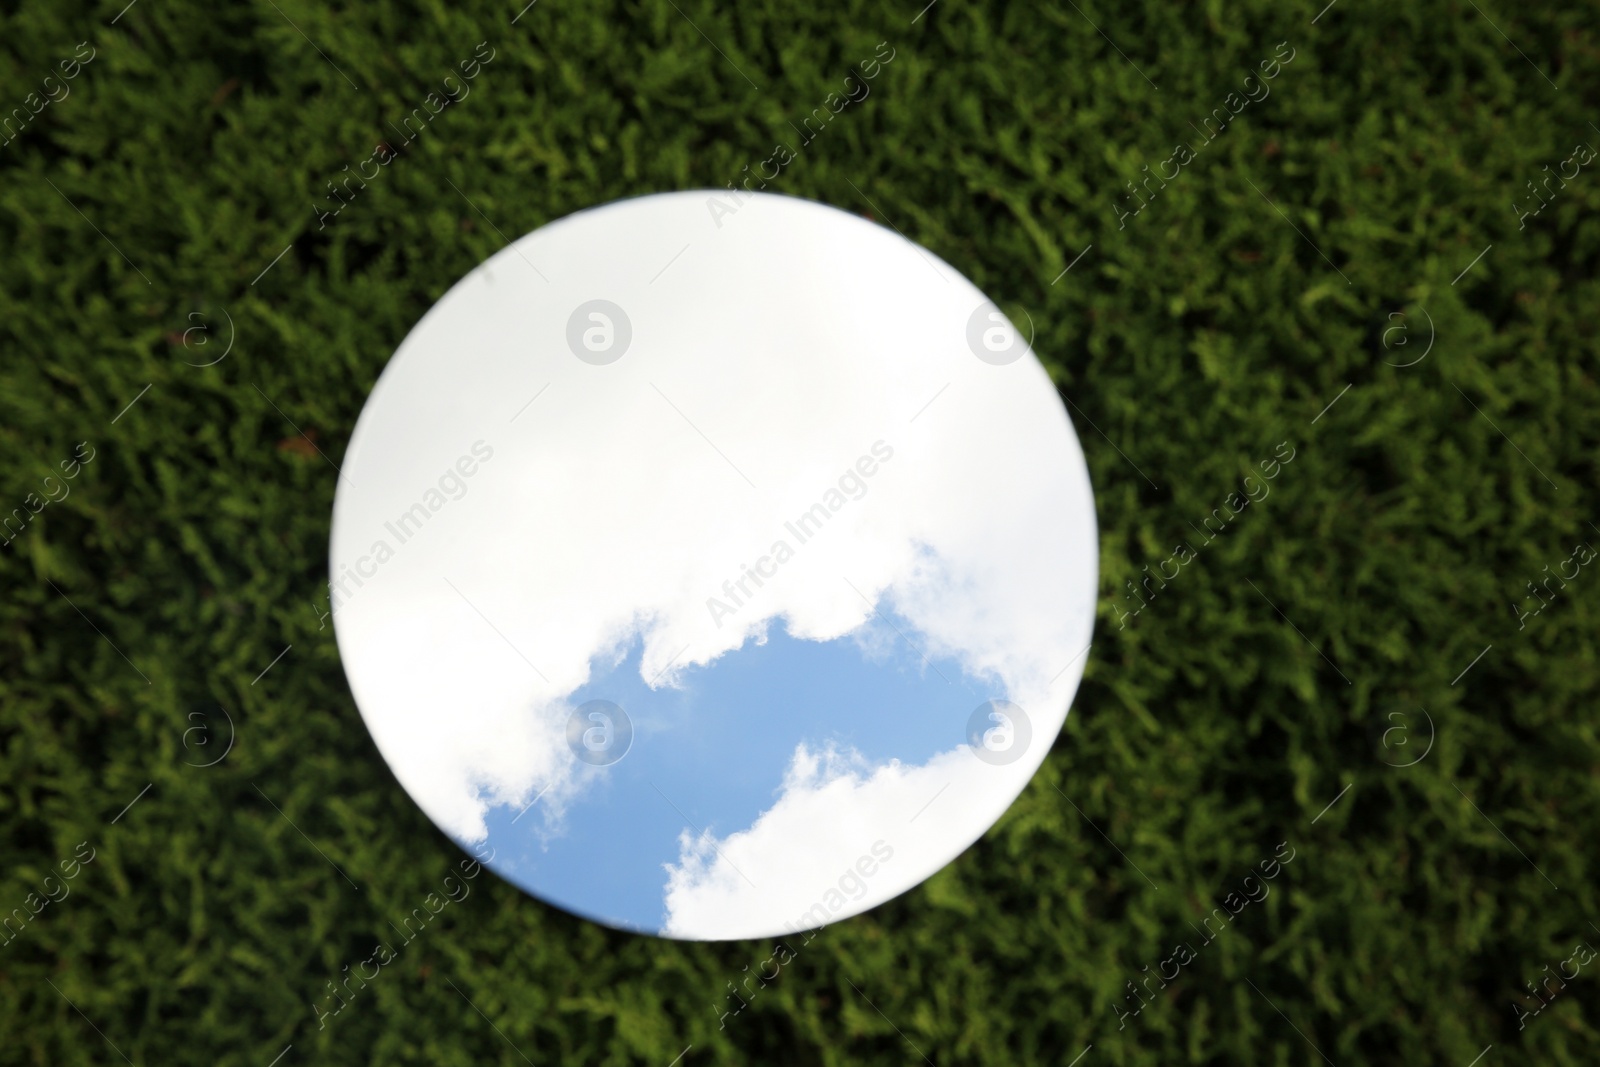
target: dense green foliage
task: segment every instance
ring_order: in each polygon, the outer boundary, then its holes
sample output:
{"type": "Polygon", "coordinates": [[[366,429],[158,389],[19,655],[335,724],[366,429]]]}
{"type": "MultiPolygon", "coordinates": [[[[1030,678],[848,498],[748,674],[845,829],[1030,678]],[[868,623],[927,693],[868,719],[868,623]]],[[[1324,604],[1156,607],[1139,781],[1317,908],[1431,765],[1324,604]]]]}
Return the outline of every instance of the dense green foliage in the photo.
{"type": "Polygon", "coordinates": [[[824,1064],[1069,1064],[1223,1064],[1457,1064],[1592,1064],[1600,1054],[1600,961],[1537,1001],[1527,988],[1600,939],[1600,737],[1596,709],[1600,573],[1573,546],[1598,545],[1600,173],[1573,146],[1600,145],[1600,29],[1591,7],[1460,3],[1097,3],[721,4],[692,0],[467,4],[139,1],[131,7],[25,0],[0,18],[0,158],[0,512],[28,518],[0,553],[0,914],[23,907],[86,841],[94,856],[0,951],[0,1064],[209,1064],[342,1064],[657,1064],[824,1064]],[[574,919],[485,876],[322,1030],[311,1006],[463,857],[395,784],[355,711],[322,610],[335,463],[385,359],[437,296],[507,240],[588,205],[653,191],[726,185],[773,151],[882,41],[895,56],[769,186],[872,216],[931,248],[1037,329],[1036,347],[1070,402],[1098,492],[1104,599],[1099,634],[1067,726],[1039,777],[983,841],[915,892],[816,935],[725,1030],[726,986],[773,955],[769,943],[685,945],[614,933],[574,919]],[[327,183],[367,159],[482,41],[493,54],[471,86],[330,220],[327,183]],[[1161,168],[1262,61],[1293,52],[1274,80],[1133,217],[1127,182],[1161,168]],[[1284,441],[1295,458],[1212,544],[1195,529],[1284,441]],[[1210,945],[1196,928],[1281,846],[1292,860],[1210,945]],[[1188,541],[1195,555],[1137,616],[1126,584],[1188,541]],[[1184,941],[1194,956],[1136,1017],[1127,983],[1157,972],[1184,941]]]}

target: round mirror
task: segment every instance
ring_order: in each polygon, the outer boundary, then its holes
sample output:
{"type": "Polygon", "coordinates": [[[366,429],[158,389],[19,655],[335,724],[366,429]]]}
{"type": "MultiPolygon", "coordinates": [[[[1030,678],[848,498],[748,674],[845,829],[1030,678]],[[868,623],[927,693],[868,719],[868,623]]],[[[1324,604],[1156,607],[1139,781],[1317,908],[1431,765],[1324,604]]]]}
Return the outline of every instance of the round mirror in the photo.
{"type": "Polygon", "coordinates": [[[648,196],[584,211],[516,240],[454,285],[405,339],[373,389],[347,450],[334,508],[330,569],[336,635],[353,694],[378,748],[405,789],[442,830],[501,876],[538,898],[603,924],[668,937],[705,940],[775,936],[853,916],[917,885],[974,843],[1026,785],[1058,734],[1087,658],[1098,583],[1096,529],[1088,471],[1064,408],[1024,333],[954,268],[888,229],[825,205],[786,197],[701,191],[648,196]]]}

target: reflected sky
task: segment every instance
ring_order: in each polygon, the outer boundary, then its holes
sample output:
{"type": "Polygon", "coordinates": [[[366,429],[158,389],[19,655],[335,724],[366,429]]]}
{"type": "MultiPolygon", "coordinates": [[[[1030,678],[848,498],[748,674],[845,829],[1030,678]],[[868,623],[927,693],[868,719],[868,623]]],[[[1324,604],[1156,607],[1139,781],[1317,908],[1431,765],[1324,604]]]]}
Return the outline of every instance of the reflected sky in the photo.
{"type": "MultiPolygon", "coordinates": [[[[665,868],[679,860],[679,834],[689,828],[721,835],[748,828],[774,801],[798,744],[852,753],[872,767],[896,760],[917,765],[960,744],[970,712],[995,694],[994,682],[970,677],[953,658],[927,660],[898,632],[912,629],[907,621],[888,613],[852,635],[824,642],[797,640],[779,625],[767,637],[677,677],[675,688],[651,689],[639,672],[640,642],[632,642],[621,659],[571,696],[572,705],[603,698],[621,705],[632,719],[635,737],[627,756],[613,765],[581,769],[592,781],[553,827],[536,804],[520,811],[509,806],[490,810],[488,843],[495,851],[495,869],[510,881],[574,912],[624,927],[658,930],[664,917],[665,868]]],[[[758,885],[763,872],[745,871],[758,885]]]]}

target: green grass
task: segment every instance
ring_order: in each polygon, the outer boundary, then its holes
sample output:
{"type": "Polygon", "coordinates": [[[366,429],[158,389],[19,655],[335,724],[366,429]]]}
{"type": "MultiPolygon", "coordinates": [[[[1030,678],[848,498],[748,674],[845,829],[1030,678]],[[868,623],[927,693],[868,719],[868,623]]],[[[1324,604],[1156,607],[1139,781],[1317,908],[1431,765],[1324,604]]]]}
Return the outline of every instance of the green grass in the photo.
{"type": "Polygon", "coordinates": [[[26,1],[0,15],[0,108],[33,117],[0,154],[0,515],[22,506],[82,441],[94,457],[0,554],[0,908],[9,914],[85,841],[95,856],[0,954],[0,1064],[254,1064],[352,1064],[631,1064],[748,1064],[1061,1064],[1200,1064],[1449,1064],[1592,1064],[1600,1047],[1600,962],[1519,1029],[1515,1006],[1582,941],[1600,948],[1597,567],[1586,566],[1537,617],[1525,584],[1598,544],[1600,166],[1585,167],[1519,230],[1530,181],[1600,138],[1593,9],[1499,3],[1338,1],[1222,3],[919,4],[570,3],[447,4],[142,1],[131,7],[26,1]],[[360,722],[320,609],[336,463],[369,390],[395,346],[441,293],[508,239],[595,203],[661,190],[722,186],[771,153],[883,40],[895,57],[770,186],[892,223],[1037,325],[1036,347],[1070,400],[1098,493],[1104,587],[1099,636],[1066,728],[1037,779],[984,841],[913,893],[815,936],[723,1031],[726,985],[774,955],[771,943],[682,945],[626,936],[574,920],[484,875],[321,1031],[310,1006],[463,859],[394,782],[360,722]],[[326,182],[360,164],[482,41],[495,51],[472,85],[325,227],[326,182]],[[1125,183],[1154,168],[1282,42],[1295,52],[1270,87],[1123,227],[1125,183]],[[1157,565],[1283,441],[1296,458],[1138,617],[1123,583],[1157,565]],[[1294,858],[1209,946],[1194,927],[1285,841],[1294,858]],[[1119,1030],[1125,987],[1187,940],[1195,952],[1178,977],[1119,1030]],[[95,55],[37,116],[26,100],[82,41],[95,55]]]}

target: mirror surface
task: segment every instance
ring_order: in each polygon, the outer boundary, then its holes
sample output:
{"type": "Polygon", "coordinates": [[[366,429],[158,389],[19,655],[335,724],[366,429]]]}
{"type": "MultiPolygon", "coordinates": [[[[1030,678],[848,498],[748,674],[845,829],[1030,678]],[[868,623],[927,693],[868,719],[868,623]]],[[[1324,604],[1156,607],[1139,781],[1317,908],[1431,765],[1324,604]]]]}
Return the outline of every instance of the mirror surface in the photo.
{"type": "Polygon", "coordinates": [[[335,631],[352,692],[375,742],[401,784],[442,830],[501,876],[542,900],[615,928],[703,940],[775,936],[853,916],[919,884],[977,840],[1025,786],[1056,738],[1088,657],[1097,582],[1096,527],[1088,471],[1065,409],[1027,340],[976,287],[933,254],[862,218],[806,200],[701,191],[648,196],[581,212],[521,238],[476,268],[440,299],[399,347],[365,405],[344,460],[334,510],[330,566],[335,631]]]}

